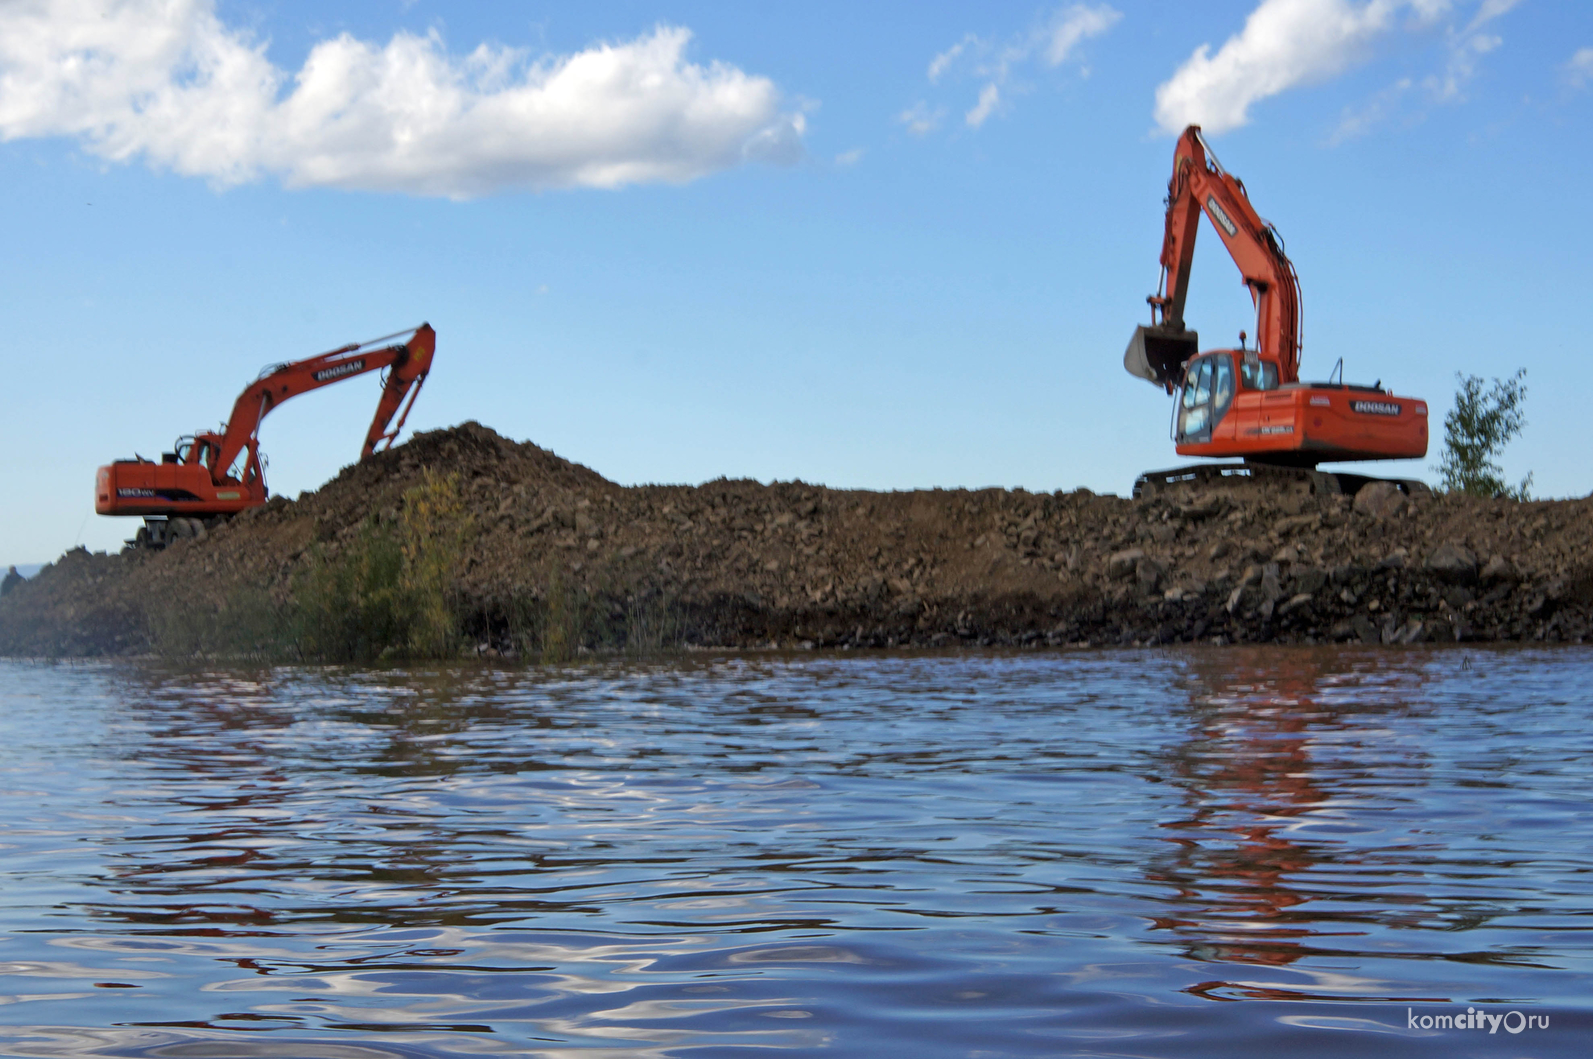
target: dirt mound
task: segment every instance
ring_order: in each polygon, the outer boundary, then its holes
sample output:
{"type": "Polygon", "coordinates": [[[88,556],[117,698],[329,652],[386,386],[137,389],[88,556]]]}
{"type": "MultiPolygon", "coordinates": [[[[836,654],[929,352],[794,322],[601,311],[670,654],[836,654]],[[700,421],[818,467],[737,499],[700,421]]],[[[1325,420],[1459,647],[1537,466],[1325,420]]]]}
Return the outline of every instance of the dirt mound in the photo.
{"type": "Polygon", "coordinates": [[[1381,486],[1352,497],[1313,495],[1305,485],[1175,486],[1143,502],[1079,492],[1035,495],[1021,490],[843,491],[808,484],[718,480],[699,486],[622,487],[530,443],[514,443],[475,423],[425,434],[356,465],[296,502],[279,497],[209,533],[159,552],[101,555],[73,551],[0,600],[0,653],[25,656],[142,653],[182,640],[177,633],[237,611],[242,597],[290,609],[309,569],[353,550],[371,525],[397,525],[409,493],[436,474],[454,476],[463,551],[451,568],[450,593],[472,651],[525,654],[548,615],[580,606],[574,647],[620,647],[648,633],[692,646],[848,646],[1363,640],[1369,642],[1472,639],[1580,640],[1589,633],[1593,587],[1590,500],[1531,502],[1404,494],[1381,486]]]}

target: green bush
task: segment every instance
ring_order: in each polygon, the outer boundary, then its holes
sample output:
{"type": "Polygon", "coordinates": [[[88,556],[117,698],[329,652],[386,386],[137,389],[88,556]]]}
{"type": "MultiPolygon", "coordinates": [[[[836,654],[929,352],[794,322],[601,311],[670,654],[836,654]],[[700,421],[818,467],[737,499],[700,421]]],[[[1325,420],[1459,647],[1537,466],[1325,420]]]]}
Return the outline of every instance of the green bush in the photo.
{"type": "Polygon", "coordinates": [[[469,529],[456,475],[440,476],[428,470],[422,483],[406,491],[397,525],[382,523],[373,517],[364,520],[357,535],[334,555],[323,545],[312,551],[309,569],[294,585],[294,641],[303,658],[333,661],[359,661],[382,657],[438,658],[456,655],[460,644],[460,624],[452,585],[469,529]]]}
{"type": "Polygon", "coordinates": [[[1509,380],[1494,379],[1492,389],[1484,393],[1481,377],[1457,374],[1458,387],[1454,408],[1446,415],[1444,451],[1439,469],[1443,488],[1450,492],[1487,497],[1504,496],[1519,500],[1528,500],[1532,477],[1530,473],[1515,489],[1506,485],[1502,469],[1495,461],[1509,441],[1520,433],[1526,422],[1521,409],[1526,393],[1523,382],[1526,372],[1521,368],[1509,380]]]}

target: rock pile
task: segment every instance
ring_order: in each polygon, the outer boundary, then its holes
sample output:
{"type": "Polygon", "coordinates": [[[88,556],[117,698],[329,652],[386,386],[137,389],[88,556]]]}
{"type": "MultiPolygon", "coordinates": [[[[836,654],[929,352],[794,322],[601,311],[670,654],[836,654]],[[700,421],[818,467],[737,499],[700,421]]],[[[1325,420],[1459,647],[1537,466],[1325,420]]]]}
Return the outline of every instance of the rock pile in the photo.
{"type": "Polygon", "coordinates": [[[843,647],[1112,643],[1522,640],[1581,641],[1593,626],[1593,532],[1589,500],[1523,503],[1448,496],[1409,496],[1388,483],[1373,483],[1352,497],[1313,495],[1304,482],[1173,486],[1142,502],[1079,491],[1040,495],[1019,490],[843,491],[797,482],[713,481],[700,486],[620,486],[529,443],[514,443],[475,423],[427,434],[347,469],[316,493],[281,499],[159,553],[93,555],[75,550],[0,600],[0,653],[15,655],[123,654],[150,651],[157,612],[177,606],[202,618],[247,589],[286,605],[307,562],[349,546],[368,519],[396,521],[403,495],[430,469],[457,475],[469,525],[454,588],[474,650],[500,655],[525,649],[514,637],[515,613],[566,590],[618,619],[643,604],[668,610],[685,645],[843,647]]]}

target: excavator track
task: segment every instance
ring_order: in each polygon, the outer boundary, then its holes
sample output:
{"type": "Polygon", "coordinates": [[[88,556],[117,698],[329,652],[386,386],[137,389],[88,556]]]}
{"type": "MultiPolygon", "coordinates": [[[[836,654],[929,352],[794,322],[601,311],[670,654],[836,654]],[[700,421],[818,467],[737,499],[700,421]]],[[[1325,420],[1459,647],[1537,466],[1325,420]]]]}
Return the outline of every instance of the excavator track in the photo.
{"type": "Polygon", "coordinates": [[[1198,464],[1143,473],[1135,479],[1132,493],[1133,499],[1148,499],[1173,486],[1190,483],[1202,488],[1217,485],[1234,486],[1243,483],[1286,485],[1305,483],[1312,494],[1353,496],[1363,487],[1373,482],[1384,481],[1392,483],[1408,495],[1422,495],[1431,491],[1427,484],[1417,479],[1392,479],[1351,473],[1246,461],[1198,464]]]}

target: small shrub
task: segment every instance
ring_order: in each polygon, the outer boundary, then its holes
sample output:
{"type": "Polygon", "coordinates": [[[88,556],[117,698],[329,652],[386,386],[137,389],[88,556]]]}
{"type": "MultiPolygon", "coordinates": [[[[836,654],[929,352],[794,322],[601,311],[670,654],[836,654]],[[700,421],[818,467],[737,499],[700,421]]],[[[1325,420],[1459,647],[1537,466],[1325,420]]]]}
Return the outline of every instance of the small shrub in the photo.
{"type": "Polygon", "coordinates": [[[1502,469],[1495,461],[1509,441],[1520,433],[1526,422],[1521,409],[1526,393],[1524,383],[1525,369],[1520,369],[1508,380],[1493,379],[1493,388],[1485,393],[1481,377],[1456,374],[1459,384],[1453,409],[1446,415],[1444,451],[1439,468],[1443,488],[1450,492],[1487,497],[1504,496],[1519,500],[1527,500],[1533,476],[1529,473],[1515,489],[1506,485],[1502,469]]]}
{"type": "Polygon", "coordinates": [[[323,545],[312,552],[310,568],[295,586],[296,613],[295,640],[302,657],[332,661],[356,661],[380,657],[439,658],[457,653],[461,629],[452,585],[470,526],[459,491],[457,475],[437,475],[427,469],[423,482],[405,492],[397,526],[366,518],[357,536],[334,555],[323,545]]]}
{"type": "Polygon", "coordinates": [[[400,520],[402,563],[401,586],[409,607],[408,645],[410,653],[425,657],[443,657],[457,652],[460,641],[460,626],[452,590],[453,578],[462,557],[470,523],[458,486],[458,474],[438,475],[427,469],[422,483],[406,491],[400,520]]]}
{"type": "Polygon", "coordinates": [[[568,582],[561,565],[552,566],[546,589],[518,593],[511,597],[506,610],[507,634],[519,655],[548,664],[563,664],[584,651],[644,655],[679,647],[684,642],[685,626],[678,607],[662,595],[641,593],[623,596],[620,585],[600,585],[594,592],[568,582]]]}
{"type": "Polygon", "coordinates": [[[680,609],[664,596],[650,595],[642,598],[633,598],[627,605],[625,614],[624,649],[630,654],[646,654],[679,647],[684,643],[685,625],[680,609]]]}
{"type": "Polygon", "coordinates": [[[295,639],[300,654],[308,659],[342,662],[369,659],[407,646],[407,610],[402,595],[403,550],[391,529],[367,518],[356,537],[335,554],[322,544],[312,550],[309,568],[295,585],[295,639]]]}

